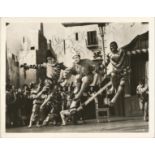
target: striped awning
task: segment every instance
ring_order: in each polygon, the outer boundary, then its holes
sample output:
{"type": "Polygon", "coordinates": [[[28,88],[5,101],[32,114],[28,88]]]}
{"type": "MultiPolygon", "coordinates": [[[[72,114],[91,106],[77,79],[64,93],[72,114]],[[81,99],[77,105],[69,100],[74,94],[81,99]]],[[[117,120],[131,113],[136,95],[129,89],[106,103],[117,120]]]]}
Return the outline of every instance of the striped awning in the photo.
{"type": "Polygon", "coordinates": [[[127,55],[131,55],[142,54],[147,54],[149,50],[150,49],[136,49],[138,50],[126,51],[127,55]]]}
{"type": "Polygon", "coordinates": [[[149,33],[148,31],[140,35],[137,35],[130,43],[123,47],[121,48],[128,54],[126,55],[131,55],[144,54],[148,54],[149,48],[149,33]]]}

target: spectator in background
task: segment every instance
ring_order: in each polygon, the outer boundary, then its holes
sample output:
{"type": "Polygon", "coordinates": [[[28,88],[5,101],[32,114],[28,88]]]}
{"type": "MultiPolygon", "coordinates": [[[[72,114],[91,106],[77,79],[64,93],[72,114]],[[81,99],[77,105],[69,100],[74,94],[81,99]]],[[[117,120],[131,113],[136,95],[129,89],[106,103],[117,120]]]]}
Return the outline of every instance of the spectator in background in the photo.
{"type": "Polygon", "coordinates": [[[15,116],[14,112],[15,108],[15,101],[16,101],[14,89],[11,88],[13,88],[12,85],[8,84],[6,86],[6,123],[7,121],[6,126],[11,127],[12,125],[13,127],[15,123],[15,119],[14,115],[15,116]]]}
{"type": "Polygon", "coordinates": [[[136,90],[139,100],[139,105],[141,110],[143,111],[144,115],[144,121],[148,121],[148,106],[149,108],[148,101],[148,86],[145,82],[145,79],[141,79],[139,82],[138,87],[137,85],[137,90],[136,90]]]}
{"type": "Polygon", "coordinates": [[[20,88],[18,88],[15,93],[15,112],[14,110],[15,114],[15,121],[17,126],[23,125],[22,124],[22,112],[21,114],[22,108],[23,96],[22,92],[20,88]]]}
{"type": "Polygon", "coordinates": [[[32,101],[30,97],[30,92],[31,94],[30,87],[29,89],[28,85],[25,84],[23,87],[23,94],[22,109],[21,107],[22,111],[22,119],[23,125],[27,125],[29,122],[31,113],[32,105],[32,101]]]}

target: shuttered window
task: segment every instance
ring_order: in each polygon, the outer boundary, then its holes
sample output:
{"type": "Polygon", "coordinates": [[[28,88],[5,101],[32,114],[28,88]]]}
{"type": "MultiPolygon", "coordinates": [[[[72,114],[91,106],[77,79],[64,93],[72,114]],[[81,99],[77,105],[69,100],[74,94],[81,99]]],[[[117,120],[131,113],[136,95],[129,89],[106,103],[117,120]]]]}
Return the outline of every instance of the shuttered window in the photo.
{"type": "Polygon", "coordinates": [[[91,31],[87,32],[87,37],[88,45],[96,45],[97,43],[97,32],[95,31],[91,31]]]}

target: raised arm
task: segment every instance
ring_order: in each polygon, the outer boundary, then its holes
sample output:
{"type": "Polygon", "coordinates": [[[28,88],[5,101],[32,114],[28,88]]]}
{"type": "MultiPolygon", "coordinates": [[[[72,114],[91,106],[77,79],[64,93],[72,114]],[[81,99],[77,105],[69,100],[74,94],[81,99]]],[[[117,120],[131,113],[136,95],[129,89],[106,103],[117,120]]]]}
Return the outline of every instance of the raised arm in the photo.
{"type": "Polygon", "coordinates": [[[107,54],[105,58],[105,60],[103,60],[102,64],[99,66],[102,68],[104,68],[108,66],[110,62],[110,54],[107,54]]]}
{"type": "Polygon", "coordinates": [[[145,85],[145,87],[141,89],[141,92],[142,94],[147,92],[148,90],[148,85],[145,85]]]}
{"type": "Polygon", "coordinates": [[[137,96],[138,95],[142,94],[140,92],[140,85],[138,85],[136,89],[137,96]]]}
{"type": "Polygon", "coordinates": [[[27,69],[33,69],[46,68],[46,63],[41,64],[27,65],[27,63],[25,63],[19,66],[22,68],[27,69]]]}

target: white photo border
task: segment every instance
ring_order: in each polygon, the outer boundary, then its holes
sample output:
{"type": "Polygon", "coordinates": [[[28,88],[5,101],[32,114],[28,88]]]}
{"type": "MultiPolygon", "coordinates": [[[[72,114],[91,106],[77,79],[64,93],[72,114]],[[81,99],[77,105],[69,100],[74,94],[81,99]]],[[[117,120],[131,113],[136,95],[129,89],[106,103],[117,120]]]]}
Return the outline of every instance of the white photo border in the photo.
{"type": "Polygon", "coordinates": [[[155,75],[154,70],[154,66],[155,66],[154,62],[155,54],[154,56],[155,35],[154,28],[155,30],[154,22],[154,18],[152,17],[143,17],[145,18],[139,17],[109,17],[111,18],[105,17],[74,17],[70,17],[72,18],[66,17],[54,17],[50,18],[28,17],[29,18],[23,17],[25,18],[19,17],[20,18],[13,17],[15,18],[1,18],[1,44],[0,42],[1,47],[0,52],[1,50],[1,71],[0,77],[1,83],[1,92],[0,113],[0,135],[3,137],[15,137],[13,138],[22,137],[35,137],[37,138],[42,137],[46,138],[57,137],[62,138],[66,137],[81,138],[79,137],[88,138],[101,138],[105,137],[118,138],[118,137],[129,138],[151,137],[154,137],[155,114],[154,109],[155,111],[154,100],[154,79],[155,75]],[[149,131],[145,133],[8,133],[6,132],[5,123],[5,89],[6,77],[5,79],[6,73],[6,51],[6,28],[5,23],[8,22],[40,22],[53,23],[74,22],[72,21],[77,22],[99,22],[97,21],[104,22],[149,22],[149,131]]]}

